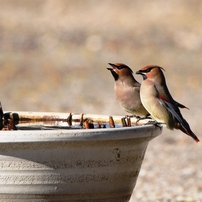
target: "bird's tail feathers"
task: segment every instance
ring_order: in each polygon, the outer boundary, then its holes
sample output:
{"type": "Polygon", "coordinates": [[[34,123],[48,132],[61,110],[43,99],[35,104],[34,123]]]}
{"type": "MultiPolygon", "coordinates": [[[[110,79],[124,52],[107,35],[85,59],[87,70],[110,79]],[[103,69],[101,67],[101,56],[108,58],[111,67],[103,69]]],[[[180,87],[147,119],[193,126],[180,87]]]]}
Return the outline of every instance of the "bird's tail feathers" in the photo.
{"type": "Polygon", "coordinates": [[[200,141],[196,135],[192,132],[187,122],[187,126],[186,127],[179,123],[178,122],[176,129],[178,129],[185,133],[186,134],[190,136],[197,142],[199,142],[200,141]]]}

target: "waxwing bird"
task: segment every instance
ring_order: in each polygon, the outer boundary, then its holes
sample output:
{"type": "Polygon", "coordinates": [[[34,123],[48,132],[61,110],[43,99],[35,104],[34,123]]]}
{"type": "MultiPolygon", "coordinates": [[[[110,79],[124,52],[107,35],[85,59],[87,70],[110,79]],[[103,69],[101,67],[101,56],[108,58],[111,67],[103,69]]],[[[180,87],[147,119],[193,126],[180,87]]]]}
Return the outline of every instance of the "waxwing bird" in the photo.
{"type": "Polygon", "coordinates": [[[199,142],[199,141],[198,137],[194,134],[190,128],[189,124],[187,122],[183,117],[179,109],[179,107],[185,108],[185,106],[175,101],[172,97],[167,87],[165,78],[162,70],[164,70],[163,68],[158,66],[151,65],[149,66],[143,67],[143,68],[136,72],[136,74],[141,74],[143,77],[143,81],[141,85],[140,93],[140,97],[143,105],[155,120],[164,124],[166,124],[167,128],[172,129],[170,130],[177,129],[178,129],[190,136],[197,142],[199,142]]]}
{"type": "Polygon", "coordinates": [[[145,108],[143,106],[140,99],[140,83],[134,79],[133,75],[133,71],[126,65],[121,63],[114,63],[116,64],[109,63],[109,65],[113,68],[106,68],[111,71],[111,73],[114,78],[115,82],[114,87],[115,95],[117,99],[120,104],[125,110],[127,112],[132,114],[136,116],[142,116],[146,117],[150,115],[149,114],[145,108]]]}

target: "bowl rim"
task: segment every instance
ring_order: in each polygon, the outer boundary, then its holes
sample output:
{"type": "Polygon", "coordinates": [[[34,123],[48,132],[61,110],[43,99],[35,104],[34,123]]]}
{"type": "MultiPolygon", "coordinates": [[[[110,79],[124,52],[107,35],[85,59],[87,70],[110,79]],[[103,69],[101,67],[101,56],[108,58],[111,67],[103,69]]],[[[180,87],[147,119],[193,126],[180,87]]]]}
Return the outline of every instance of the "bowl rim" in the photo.
{"type": "Polygon", "coordinates": [[[145,138],[153,138],[161,134],[162,130],[162,127],[151,125],[145,125],[143,126],[136,126],[117,128],[110,128],[88,129],[68,129],[46,130],[28,130],[8,131],[4,131],[0,133],[0,143],[8,143],[39,142],[50,142],[73,141],[96,141],[101,140],[99,141],[112,140],[130,139],[145,138]]]}

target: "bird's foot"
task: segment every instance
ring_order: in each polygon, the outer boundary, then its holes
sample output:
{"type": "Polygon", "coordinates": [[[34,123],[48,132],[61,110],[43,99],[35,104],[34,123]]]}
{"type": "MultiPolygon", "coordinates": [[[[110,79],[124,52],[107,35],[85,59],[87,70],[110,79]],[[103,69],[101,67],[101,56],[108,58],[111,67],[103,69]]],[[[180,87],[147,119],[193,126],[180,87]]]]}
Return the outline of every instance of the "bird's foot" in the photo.
{"type": "Polygon", "coordinates": [[[136,124],[141,120],[148,119],[152,119],[150,115],[151,114],[141,117],[136,117],[137,119],[136,124]]]}
{"type": "Polygon", "coordinates": [[[138,119],[140,118],[140,116],[134,115],[125,115],[125,118],[134,118],[134,117],[138,119]]]}
{"type": "Polygon", "coordinates": [[[161,128],[163,123],[162,122],[158,122],[154,120],[150,120],[152,121],[149,121],[143,125],[151,125],[151,124],[160,128],[161,128]]]}

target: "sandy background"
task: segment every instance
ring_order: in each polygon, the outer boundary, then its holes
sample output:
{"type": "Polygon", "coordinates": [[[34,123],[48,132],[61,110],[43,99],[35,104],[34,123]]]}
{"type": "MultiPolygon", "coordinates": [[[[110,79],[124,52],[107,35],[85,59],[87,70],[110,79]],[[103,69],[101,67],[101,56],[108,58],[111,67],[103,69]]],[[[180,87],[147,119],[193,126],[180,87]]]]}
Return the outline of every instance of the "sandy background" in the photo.
{"type": "MultiPolygon", "coordinates": [[[[23,0],[0,0],[0,74],[1,100],[4,110],[33,111],[76,112],[124,115],[126,114],[118,104],[113,93],[113,79],[110,73],[106,70],[108,62],[122,62],[127,64],[135,71],[148,64],[156,64],[165,68],[168,87],[176,100],[188,106],[190,110],[181,111],[190,124],[193,130],[202,141],[202,137],[200,128],[201,124],[202,92],[201,88],[202,82],[201,74],[202,70],[202,1],[198,0],[169,0],[150,0],[145,1],[135,0],[116,1],[108,0],[97,1],[89,0],[35,0],[31,1],[23,0]]],[[[185,202],[202,201],[202,150],[201,143],[197,144],[190,138],[179,131],[169,131],[164,129],[163,134],[151,142],[148,148],[136,187],[130,201],[162,201],[171,202],[176,201],[185,202]]],[[[135,75],[140,82],[142,77],[135,75]]]]}

